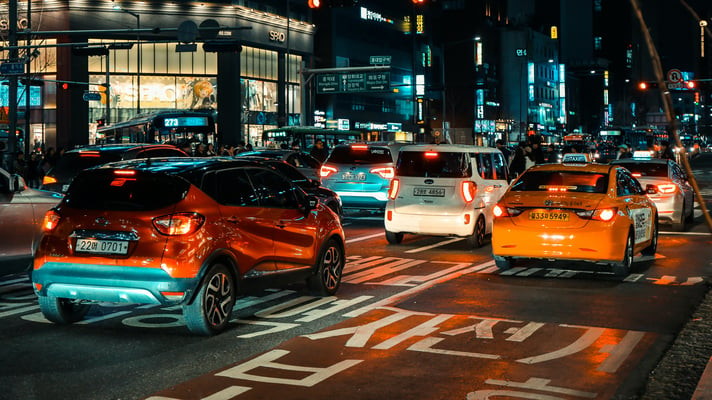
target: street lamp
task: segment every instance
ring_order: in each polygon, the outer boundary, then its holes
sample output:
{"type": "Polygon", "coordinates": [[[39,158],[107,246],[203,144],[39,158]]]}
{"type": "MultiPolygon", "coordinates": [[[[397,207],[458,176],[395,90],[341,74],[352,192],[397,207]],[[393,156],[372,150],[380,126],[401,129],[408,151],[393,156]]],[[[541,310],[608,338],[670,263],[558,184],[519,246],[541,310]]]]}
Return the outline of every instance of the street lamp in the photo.
{"type": "Polygon", "coordinates": [[[141,88],[140,84],[141,74],[141,54],[140,29],[140,15],[136,13],[126,9],[115,3],[113,7],[116,10],[124,12],[136,18],[136,22],[137,46],[138,53],[137,58],[137,88],[136,111],[136,115],[140,114],[141,110],[140,102],[141,94],[141,88]]]}

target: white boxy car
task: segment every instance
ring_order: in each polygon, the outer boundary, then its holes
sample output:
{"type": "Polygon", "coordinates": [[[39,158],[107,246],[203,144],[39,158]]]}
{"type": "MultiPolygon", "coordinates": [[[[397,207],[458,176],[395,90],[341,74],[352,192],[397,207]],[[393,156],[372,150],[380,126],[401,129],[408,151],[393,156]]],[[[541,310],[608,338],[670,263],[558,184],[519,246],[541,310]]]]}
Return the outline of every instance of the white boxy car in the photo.
{"type": "Polygon", "coordinates": [[[401,243],[404,234],[465,237],[472,248],[483,246],[486,235],[491,233],[493,220],[492,209],[509,185],[509,174],[506,161],[499,149],[464,145],[442,144],[407,145],[401,148],[395,170],[395,176],[390,185],[384,219],[387,241],[392,244],[401,243]]]}

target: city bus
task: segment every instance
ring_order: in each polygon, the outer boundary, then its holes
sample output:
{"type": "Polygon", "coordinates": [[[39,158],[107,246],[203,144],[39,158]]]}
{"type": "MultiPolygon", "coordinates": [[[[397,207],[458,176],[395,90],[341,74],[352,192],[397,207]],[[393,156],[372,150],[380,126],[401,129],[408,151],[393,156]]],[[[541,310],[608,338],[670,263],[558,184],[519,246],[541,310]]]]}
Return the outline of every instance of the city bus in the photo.
{"type": "Polygon", "coordinates": [[[281,147],[286,146],[290,148],[297,146],[303,150],[307,150],[311,148],[317,140],[322,140],[328,148],[332,148],[337,144],[345,142],[364,141],[364,135],[361,131],[331,129],[299,126],[287,126],[279,128],[271,129],[263,131],[262,140],[265,147],[281,147]]]}
{"type": "Polygon", "coordinates": [[[164,110],[138,115],[126,121],[98,128],[96,136],[96,143],[166,143],[179,144],[186,141],[198,143],[216,143],[216,128],[214,111],[207,110],[203,111],[199,110],[164,110]]]}

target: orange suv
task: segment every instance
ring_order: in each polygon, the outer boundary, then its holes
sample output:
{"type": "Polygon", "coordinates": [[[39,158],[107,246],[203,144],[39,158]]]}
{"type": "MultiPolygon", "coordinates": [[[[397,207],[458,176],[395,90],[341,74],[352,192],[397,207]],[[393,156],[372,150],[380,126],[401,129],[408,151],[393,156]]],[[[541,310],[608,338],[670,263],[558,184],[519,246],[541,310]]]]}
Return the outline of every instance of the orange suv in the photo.
{"type": "Polygon", "coordinates": [[[254,285],[280,278],[279,282],[305,280],[315,293],[323,296],[335,294],[340,284],[345,260],[344,235],[338,216],[315,197],[306,194],[286,177],[272,169],[256,162],[215,157],[131,160],[108,164],[83,171],[75,178],[63,200],[45,215],[43,227],[44,232],[35,256],[32,279],[42,313],[49,320],[62,325],[78,321],[87,314],[93,302],[114,302],[181,305],[188,329],[195,334],[211,335],[226,329],[238,294],[254,285]]]}

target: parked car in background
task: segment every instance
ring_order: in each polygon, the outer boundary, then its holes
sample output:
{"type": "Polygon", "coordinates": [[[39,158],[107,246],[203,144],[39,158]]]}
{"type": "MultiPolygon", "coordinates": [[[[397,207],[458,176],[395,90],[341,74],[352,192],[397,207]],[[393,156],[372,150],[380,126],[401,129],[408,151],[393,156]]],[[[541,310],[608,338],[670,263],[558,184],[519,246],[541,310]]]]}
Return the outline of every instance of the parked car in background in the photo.
{"type": "Polygon", "coordinates": [[[384,211],[388,197],[388,189],[395,170],[394,166],[398,156],[398,151],[405,144],[401,143],[365,143],[361,142],[338,145],[334,147],[326,161],[321,167],[321,177],[322,185],[336,192],[341,198],[344,210],[361,210],[384,211]]]}
{"type": "Polygon", "coordinates": [[[649,151],[636,151],[632,158],[613,160],[611,164],[623,166],[628,169],[635,178],[645,187],[649,188],[648,196],[655,204],[658,210],[659,219],[663,223],[672,224],[672,229],[676,231],[685,231],[688,223],[692,223],[694,218],[694,191],[683,168],[674,161],[669,159],[653,158],[649,151]]]}
{"type": "Polygon", "coordinates": [[[31,270],[33,251],[42,235],[40,226],[46,211],[53,207],[62,199],[62,195],[57,193],[38,190],[29,188],[22,177],[15,174],[10,174],[0,167],[0,275],[12,274],[31,270]]]}
{"type": "Polygon", "coordinates": [[[238,157],[249,156],[254,156],[284,161],[292,165],[299,170],[302,174],[315,181],[320,181],[320,175],[319,175],[321,164],[319,161],[306,152],[297,150],[279,149],[259,149],[259,150],[243,152],[235,154],[238,157]]]}
{"type": "Polygon", "coordinates": [[[181,306],[187,327],[193,333],[210,336],[224,330],[231,319],[233,306],[239,293],[265,284],[305,281],[316,295],[331,296],[339,289],[345,258],[344,232],[338,217],[315,197],[307,194],[283,175],[257,162],[216,157],[155,160],[131,160],[108,164],[80,172],[59,205],[47,212],[43,225],[44,233],[35,255],[32,280],[42,314],[53,323],[65,324],[83,320],[93,302],[121,302],[181,306]]]}
{"type": "Polygon", "coordinates": [[[429,144],[404,146],[400,150],[394,177],[391,182],[385,214],[385,225],[386,237],[389,243],[401,243],[404,234],[415,234],[465,237],[470,247],[478,248],[484,244],[486,235],[491,233],[493,217],[492,209],[509,185],[509,175],[505,158],[500,149],[475,146],[446,144],[442,145],[429,144]]]}
{"type": "Polygon", "coordinates": [[[239,158],[252,159],[275,169],[279,172],[283,174],[295,183],[308,194],[316,196],[322,202],[333,211],[341,218],[343,213],[341,200],[337,193],[330,189],[323,187],[319,181],[310,178],[306,176],[297,168],[285,161],[278,160],[269,158],[265,158],[253,156],[244,156],[239,158]]]}
{"type": "Polygon", "coordinates": [[[59,159],[56,165],[45,174],[40,189],[63,193],[66,192],[74,177],[82,170],[99,165],[115,161],[144,158],[188,157],[187,153],[175,146],[167,144],[104,144],[86,146],[65,152],[59,159]]]}

